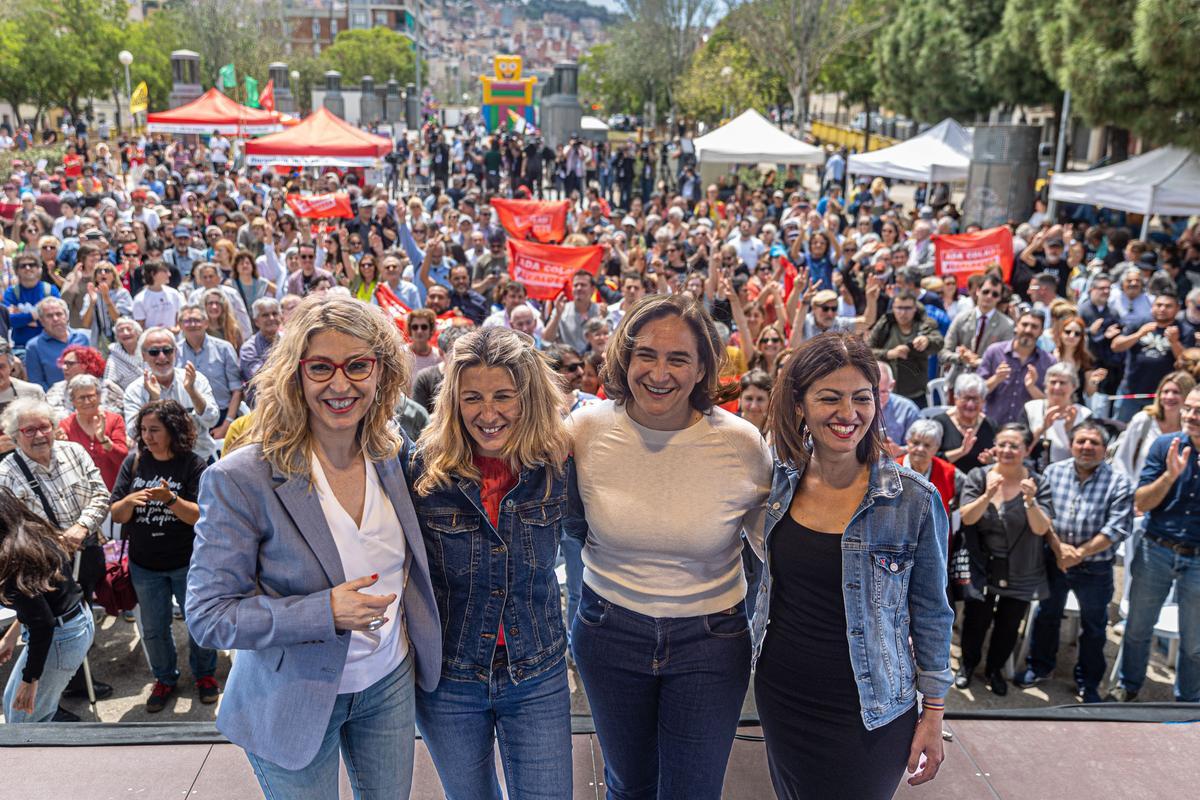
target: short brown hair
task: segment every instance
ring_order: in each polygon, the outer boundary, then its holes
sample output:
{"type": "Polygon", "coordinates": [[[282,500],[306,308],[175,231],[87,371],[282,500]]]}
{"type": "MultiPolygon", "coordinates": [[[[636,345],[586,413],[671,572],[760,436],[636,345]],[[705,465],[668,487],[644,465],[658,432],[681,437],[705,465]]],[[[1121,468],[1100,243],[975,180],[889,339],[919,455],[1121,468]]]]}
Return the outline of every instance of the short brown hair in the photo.
{"type": "Polygon", "coordinates": [[[626,402],[632,393],[628,383],[628,370],[637,336],[643,327],[653,321],[672,316],[677,317],[687,324],[693,334],[700,363],[706,373],[689,394],[689,403],[696,410],[706,414],[714,406],[736,398],[741,388],[735,383],[723,385],[720,381],[720,372],[726,357],[726,351],[711,317],[701,304],[682,295],[648,295],[632,307],[623,317],[617,329],[609,341],[601,376],[607,397],[620,404],[626,402]]]}
{"type": "Polygon", "coordinates": [[[827,332],[812,338],[800,345],[783,366],[771,398],[766,425],[775,447],[778,461],[799,468],[805,467],[812,454],[804,442],[806,426],[796,411],[815,382],[844,367],[853,367],[863,374],[870,384],[875,403],[875,414],[867,433],[857,447],[856,454],[860,463],[872,463],[880,458],[883,448],[882,410],[879,397],[879,369],[874,355],[861,338],[845,333],[827,332]]]}

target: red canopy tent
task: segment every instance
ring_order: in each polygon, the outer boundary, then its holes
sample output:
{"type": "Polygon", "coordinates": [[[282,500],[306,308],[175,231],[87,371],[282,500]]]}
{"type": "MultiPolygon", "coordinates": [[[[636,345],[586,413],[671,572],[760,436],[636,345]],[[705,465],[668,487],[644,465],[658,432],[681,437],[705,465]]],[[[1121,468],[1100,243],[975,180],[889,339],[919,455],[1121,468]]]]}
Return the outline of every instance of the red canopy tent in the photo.
{"type": "Polygon", "coordinates": [[[393,146],[390,139],[365,132],[349,124],[324,108],[320,108],[297,125],[279,133],[248,142],[245,150],[247,164],[253,166],[279,165],[284,166],[300,166],[371,167],[376,165],[379,159],[391,151],[393,146]]]}
{"type": "Polygon", "coordinates": [[[271,112],[241,105],[225,95],[214,87],[192,102],[171,110],[147,114],[147,130],[152,133],[209,134],[217,131],[223,134],[250,135],[273,133],[281,130],[282,126],[271,112]]]}

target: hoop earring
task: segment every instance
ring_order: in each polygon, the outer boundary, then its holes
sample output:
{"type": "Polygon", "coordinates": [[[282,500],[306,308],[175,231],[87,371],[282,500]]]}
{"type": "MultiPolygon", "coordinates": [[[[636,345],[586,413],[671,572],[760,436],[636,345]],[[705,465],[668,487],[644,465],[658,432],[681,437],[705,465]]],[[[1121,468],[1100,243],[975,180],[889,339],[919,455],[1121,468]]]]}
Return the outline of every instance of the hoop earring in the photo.
{"type": "Polygon", "coordinates": [[[801,421],[801,443],[803,448],[811,453],[814,447],[812,433],[808,426],[806,421],[801,421]]]}

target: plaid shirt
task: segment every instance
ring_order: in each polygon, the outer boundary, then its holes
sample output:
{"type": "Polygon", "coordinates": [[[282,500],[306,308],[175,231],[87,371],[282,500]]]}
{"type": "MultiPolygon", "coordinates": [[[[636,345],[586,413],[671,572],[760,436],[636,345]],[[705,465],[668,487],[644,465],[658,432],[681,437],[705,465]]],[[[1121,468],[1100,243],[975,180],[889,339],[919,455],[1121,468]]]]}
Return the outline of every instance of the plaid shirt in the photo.
{"type": "Polygon", "coordinates": [[[1049,465],[1043,473],[1051,488],[1054,512],[1053,517],[1054,531],[1062,542],[1076,546],[1082,545],[1101,533],[1111,540],[1112,546],[1083,560],[1090,562],[1109,562],[1115,557],[1115,546],[1131,534],[1133,518],[1133,487],[1127,476],[1113,469],[1109,463],[1103,461],[1086,481],[1080,482],[1073,457],[1049,465]]]}
{"type": "MultiPolygon", "coordinates": [[[[52,507],[60,529],[64,530],[75,524],[85,526],[91,535],[97,533],[109,512],[109,493],[99,470],[86,450],[77,443],[66,441],[54,441],[50,466],[46,468],[26,456],[21,456],[52,507]]],[[[15,454],[0,462],[0,487],[8,488],[36,515],[45,518],[44,508],[33,487],[25,477],[16,462],[15,454]]]]}

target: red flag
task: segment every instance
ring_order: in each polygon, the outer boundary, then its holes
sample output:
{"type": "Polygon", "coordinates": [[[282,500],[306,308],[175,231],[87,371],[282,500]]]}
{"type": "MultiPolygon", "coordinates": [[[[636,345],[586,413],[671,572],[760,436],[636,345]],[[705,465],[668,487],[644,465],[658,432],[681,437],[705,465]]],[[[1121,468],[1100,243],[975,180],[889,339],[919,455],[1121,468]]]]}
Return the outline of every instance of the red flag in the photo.
{"type": "Polygon", "coordinates": [[[354,213],[351,209],[348,193],[328,193],[324,194],[304,195],[290,194],[285,197],[289,206],[299,218],[354,218],[354,213]]]}
{"type": "Polygon", "coordinates": [[[411,309],[403,303],[386,283],[380,283],[375,289],[375,299],[378,304],[392,319],[406,339],[409,339],[407,328],[407,319],[411,309]]]}
{"type": "Polygon", "coordinates": [[[497,213],[501,224],[510,236],[519,239],[526,239],[531,233],[537,241],[545,243],[561,242],[566,236],[566,220],[570,202],[566,200],[550,201],[513,200],[493,198],[490,203],[497,213]]]}
{"type": "Polygon", "coordinates": [[[581,268],[594,275],[598,274],[603,258],[603,248],[597,245],[582,247],[566,247],[528,242],[510,238],[507,243],[508,247],[510,276],[525,285],[529,298],[551,300],[570,286],[571,276],[581,268]]]}
{"type": "Polygon", "coordinates": [[[273,80],[271,78],[259,93],[258,102],[260,108],[271,112],[275,111],[275,100],[273,80]]]}
{"type": "Polygon", "coordinates": [[[1007,227],[1001,226],[971,233],[952,235],[935,234],[932,238],[935,246],[935,275],[954,274],[959,280],[959,286],[971,275],[1000,269],[1005,283],[1010,282],[1013,265],[1013,250],[1012,233],[1007,227]]]}

